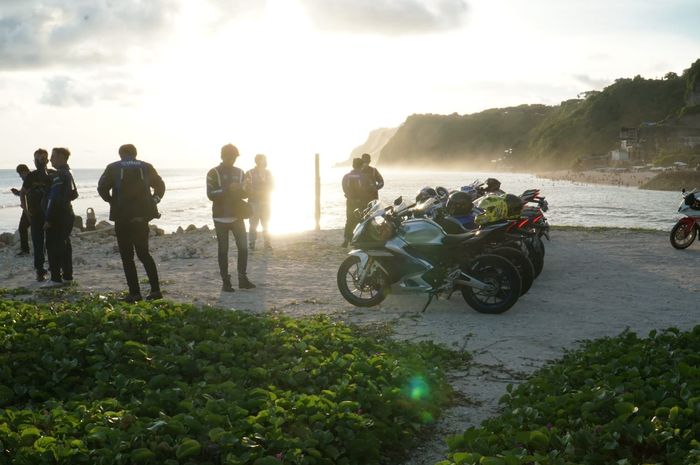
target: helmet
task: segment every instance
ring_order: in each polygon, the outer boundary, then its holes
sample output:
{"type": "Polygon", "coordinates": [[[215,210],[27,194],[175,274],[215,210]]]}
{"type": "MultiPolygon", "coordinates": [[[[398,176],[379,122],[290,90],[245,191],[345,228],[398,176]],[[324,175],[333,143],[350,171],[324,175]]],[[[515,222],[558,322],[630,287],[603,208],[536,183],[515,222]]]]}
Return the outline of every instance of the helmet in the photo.
{"type": "Polygon", "coordinates": [[[477,224],[481,225],[501,220],[508,217],[508,207],[504,198],[497,195],[486,195],[477,201],[477,206],[484,212],[476,217],[477,224]]]}
{"type": "Polygon", "coordinates": [[[511,194],[507,194],[503,197],[507,205],[508,217],[515,217],[519,216],[522,210],[523,203],[521,198],[515,195],[511,194]]]}
{"type": "Polygon", "coordinates": [[[469,195],[473,202],[478,196],[478,194],[476,188],[470,185],[466,185],[468,186],[462,186],[459,190],[469,195]]]}
{"type": "Polygon", "coordinates": [[[447,197],[449,193],[447,189],[444,187],[440,186],[436,188],[437,195],[441,198],[445,198],[447,197]]]}
{"type": "Polygon", "coordinates": [[[446,203],[447,213],[453,216],[466,215],[472,211],[473,207],[473,197],[468,193],[460,191],[455,191],[450,194],[446,203]]]}
{"type": "Polygon", "coordinates": [[[499,190],[500,190],[501,184],[497,179],[493,178],[488,178],[485,182],[486,185],[485,190],[487,192],[495,192],[499,190]]]}
{"type": "Polygon", "coordinates": [[[420,203],[424,201],[437,196],[437,194],[436,190],[431,187],[425,187],[420,190],[416,196],[416,203],[420,203]]]}

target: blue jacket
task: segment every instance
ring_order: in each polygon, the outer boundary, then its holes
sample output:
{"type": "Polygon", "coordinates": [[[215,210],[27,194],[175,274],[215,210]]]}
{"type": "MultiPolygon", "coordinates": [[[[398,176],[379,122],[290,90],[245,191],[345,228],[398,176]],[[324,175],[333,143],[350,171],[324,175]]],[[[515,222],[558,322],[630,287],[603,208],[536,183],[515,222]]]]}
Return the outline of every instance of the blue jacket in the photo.
{"type": "Polygon", "coordinates": [[[54,222],[66,217],[73,215],[72,203],[78,196],[78,191],[68,165],[67,164],[57,168],[57,169],[51,180],[51,186],[46,197],[46,204],[44,210],[46,222],[54,222]]]}

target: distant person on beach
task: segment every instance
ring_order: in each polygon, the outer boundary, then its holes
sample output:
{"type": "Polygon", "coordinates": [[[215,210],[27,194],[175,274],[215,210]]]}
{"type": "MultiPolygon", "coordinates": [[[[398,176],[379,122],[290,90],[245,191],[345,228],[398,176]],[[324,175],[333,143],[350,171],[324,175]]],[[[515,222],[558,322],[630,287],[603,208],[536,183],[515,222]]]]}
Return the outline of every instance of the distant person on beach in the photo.
{"type": "Polygon", "coordinates": [[[372,181],[369,177],[361,158],[354,158],[352,164],[352,170],[343,177],[342,182],[342,186],[346,199],[346,222],[344,232],[344,240],[341,247],[347,247],[349,242],[352,238],[353,231],[359,220],[355,212],[356,209],[363,210],[371,200],[376,199],[375,195],[376,191],[372,181]]]}
{"type": "Polygon", "coordinates": [[[363,153],[361,158],[363,165],[363,170],[365,174],[370,181],[372,196],[370,200],[379,199],[378,191],[384,187],[384,180],[378,170],[374,167],[370,166],[371,160],[371,155],[368,153],[363,153]]]}
{"type": "MultiPolygon", "coordinates": [[[[21,201],[22,212],[19,224],[20,244],[20,250],[17,255],[20,256],[25,256],[30,254],[28,238],[29,236],[29,228],[30,224],[25,205],[21,201]]],[[[15,168],[23,183],[30,172],[28,166],[24,164],[20,164],[15,168]]],[[[11,192],[15,195],[21,198],[21,189],[12,188],[11,192]]]]}
{"type": "Polygon", "coordinates": [[[117,150],[121,160],[108,165],[99,180],[97,190],[101,198],[110,204],[110,218],[115,224],[115,232],[128,288],[128,294],[123,300],[127,302],[136,302],[143,299],[140,288],[134,257],[134,252],[143,265],[149,280],[150,291],[145,300],[154,300],[162,298],[157,268],[154,260],[149,251],[149,221],[160,217],[157,206],[165,192],[165,184],[153,166],[141,160],[136,160],[137,150],[133,144],[124,144],[117,150]]]}
{"type": "Polygon", "coordinates": [[[261,223],[263,230],[264,249],[271,249],[269,230],[269,222],[271,210],[270,205],[270,195],[274,187],[274,180],[271,173],[267,168],[267,160],[266,156],[262,154],[255,155],[255,168],[249,170],[246,174],[249,185],[249,194],[248,198],[252,213],[250,220],[249,233],[249,249],[254,251],[257,237],[257,227],[261,223]]]}
{"type": "Polygon", "coordinates": [[[56,171],[51,178],[51,186],[45,198],[46,205],[44,210],[46,246],[49,261],[50,279],[44,286],[49,287],[56,287],[73,281],[72,249],[70,237],[74,222],[74,214],[71,202],[79,196],[68,162],[70,151],[65,148],[54,148],[51,153],[50,162],[56,171]]]}
{"type": "Polygon", "coordinates": [[[47,196],[52,184],[52,177],[57,173],[53,170],[48,168],[48,152],[41,148],[34,151],[34,164],[36,169],[28,174],[24,181],[22,189],[22,204],[29,219],[31,227],[31,234],[34,259],[34,266],[37,282],[44,282],[47,272],[45,268],[45,226],[44,206],[47,200],[47,196]]]}
{"type": "Polygon", "coordinates": [[[218,244],[218,261],[221,278],[223,283],[222,292],[234,292],[228,267],[229,232],[233,233],[237,249],[237,266],[239,289],[252,289],[256,287],[247,277],[247,269],[248,249],[246,229],[244,219],[250,216],[250,207],[244,200],[248,195],[249,188],[244,171],[234,166],[235,161],[239,155],[238,149],[233,144],[226,144],[221,149],[221,158],[222,162],[207,173],[206,182],[207,197],[212,201],[212,213],[218,244]]]}

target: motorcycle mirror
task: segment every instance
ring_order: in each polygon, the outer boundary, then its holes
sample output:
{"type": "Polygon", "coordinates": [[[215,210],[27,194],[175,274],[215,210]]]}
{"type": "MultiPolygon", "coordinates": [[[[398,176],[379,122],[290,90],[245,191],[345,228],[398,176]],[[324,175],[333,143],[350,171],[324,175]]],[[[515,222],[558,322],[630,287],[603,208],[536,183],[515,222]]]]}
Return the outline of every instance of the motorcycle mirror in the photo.
{"type": "Polygon", "coordinates": [[[394,206],[398,206],[402,204],[403,200],[402,201],[402,196],[401,196],[396,199],[395,198],[394,203],[393,201],[394,206]]]}

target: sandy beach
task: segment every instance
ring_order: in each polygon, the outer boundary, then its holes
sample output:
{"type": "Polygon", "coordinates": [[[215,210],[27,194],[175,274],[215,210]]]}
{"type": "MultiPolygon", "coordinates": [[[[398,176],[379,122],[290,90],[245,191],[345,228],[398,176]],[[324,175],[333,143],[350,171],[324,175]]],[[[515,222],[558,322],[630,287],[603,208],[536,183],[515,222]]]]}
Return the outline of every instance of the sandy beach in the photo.
{"type": "MultiPolygon", "coordinates": [[[[446,450],[443,439],[498,413],[498,402],[508,383],[520,383],[527,375],[585,339],[616,335],[627,329],[645,334],[650,330],[671,327],[690,328],[700,321],[700,282],[694,275],[700,264],[700,244],[694,244],[683,252],[670,247],[667,233],[623,230],[554,230],[548,244],[544,270],[531,289],[511,310],[501,315],[483,315],[471,310],[457,293],[450,301],[436,301],[422,314],[423,296],[391,296],[377,309],[356,309],[343,300],[336,287],[336,271],[345,254],[340,245],[342,233],[338,230],[311,232],[275,238],[274,251],[252,251],[249,266],[249,278],[259,286],[256,290],[222,294],[216,260],[216,243],[213,231],[194,231],[151,238],[152,250],[158,264],[166,298],[258,313],[275,310],[294,317],[323,313],[360,325],[390,325],[398,339],[431,340],[474,353],[476,364],[451,374],[452,384],[460,395],[457,403],[436,425],[434,438],[415,454],[410,464],[433,464],[443,458],[446,450]]],[[[115,239],[108,231],[73,235],[75,277],[78,290],[97,292],[123,291],[125,283],[115,239]]],[[[15,247],[0,249],[0,288],[35,287],[31,257],[15,257],[15,247]]],[[[140,278],[146,278],[139,263],[140,278]]],[[[235,269],[234,252],[230,268],[235,269]]]]}
{"type": "Polygon", "coordinates": [[[649,172],[623,172],[619,173],[609,172],[603,172],[591,170],[582,171],[564,170],[536,173],[537,176],[545,179],[570,181],[576,183],[599,184],[632,187],[638,187],[655,177],[659,173],[649,172]]]}

